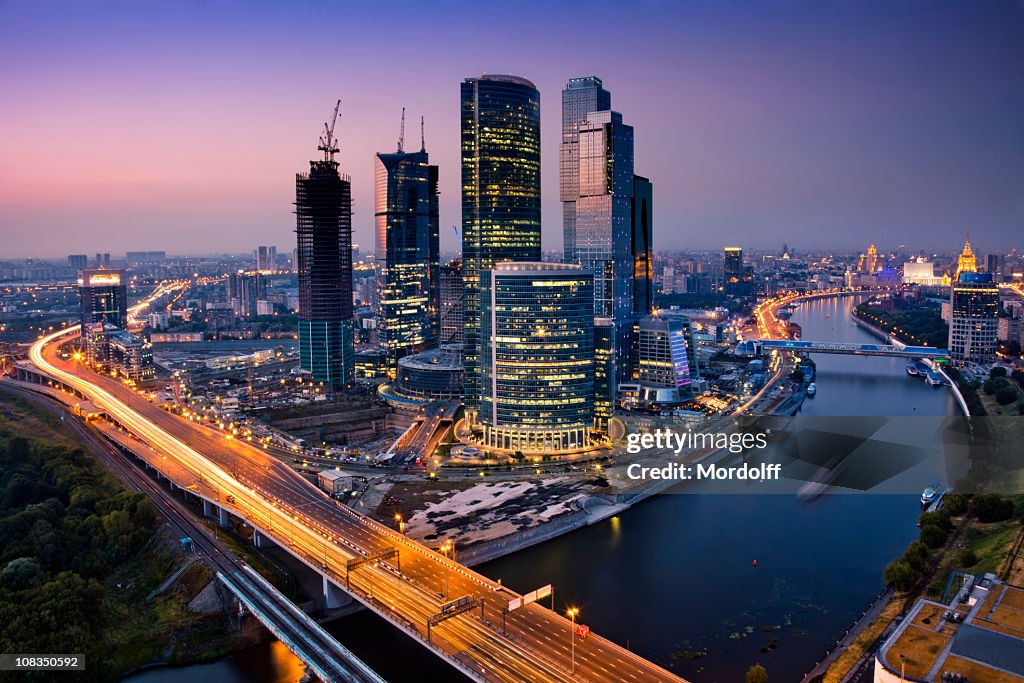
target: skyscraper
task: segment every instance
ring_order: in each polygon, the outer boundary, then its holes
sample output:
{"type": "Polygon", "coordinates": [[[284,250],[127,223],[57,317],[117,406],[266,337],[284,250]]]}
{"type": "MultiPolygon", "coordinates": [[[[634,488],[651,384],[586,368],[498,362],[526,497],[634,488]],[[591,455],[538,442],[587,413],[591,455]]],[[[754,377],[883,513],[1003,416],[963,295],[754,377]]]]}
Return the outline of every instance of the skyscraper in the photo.
{"type": "Polygon", "coordinates": [[[588,447],[594,420],[594,344],[593,275],[577,266],[551,263],[521,263],[505,262],[481,273],[481,401],[477,418],[483,432],[482,441],[488,447],[520,452],[571,451],[588,447]]]}
{"type": "Polygon", "coordinates": [[[376,251],[380,340],[387,355],[387,376],[394,378],[399,358],[437,346],[440,330],[439,235],[438,202],[438,167],[430,165],[425,147],[418,152],[405,152],[400,146],[396,153],[380,153],[376,155],[375,204],[376,251]]]}
{"type": "Polygon", "coordinates": [[[523,78],[506,75],[484,75],[465,80],[461,85],[462,245],[464,286],[463,307],[465,333],[466,405],[470,412],[480,405],[480,276],[501,261],[539,261],[541,257],[540,160],[540,96],[534,84],[523,78]]]}
{"type": "Polygon", "coordinates": [[[256,269],[262,272],[273,271],[277,270],[276,260],[277,260],[276,246],[270,245],[271,246],[261,245],[257,247],[257,259],[256,269]]]}
{"type": "Polygon", "coordinates": [[[83,331],[87,325],[95,323],[113,326],[120,329],[127,329],[128,321],[127,286],[127,278],[124,270],[116,269],[83,269],[78,281],[80,296],[80,321],[83,331]]]}
{"type": "Polygon", "coordinates": [[[84,254],[73,254],[67,256],[68,265],[74,270],[79,271],[86,269],[88,264],[88,257],[84,254]]]}
{"type": "Polygon", "coordinates": [[[576,201],[579,195],[580,170],[579,165],[579,128],[590,112],[611,110],[611,95],[603,86],[601,79],[595,76],[571,78],[562,92],[562,138],[559,151],[560,189],[560,196],[563,206],[564,261],[568,263],[576,263],[576,201]]]}
{"type": "Polygon", "coordinates": [[[257,314],[257,301],[266,299],[266,280],[261,273],[250,274],[241,272],[229,274],[229,282],[228,291],[230,303],[235,314],[242,317],[249,317],[257,314]]]}
{"type": "Polygon", "coordinates": [[[463,325],[463,305],[462,301],[464,293],[463,273],[462,262],[454,259],[440,268],[440,298],[441,344],[448,344],[452,343],[464,344],[465,340],[463,325]]]}
{"type": "Polygon", "coordinates": [[[953,362],[988,364],[994,360],[997,345],[1000,292],[990,273],[963,271],[951,288],[951,313],[948,345],[953,362]]]}
{"type": "Polygon", "coordinates": [[[634,314],[638,317],[644,317],[652,312],[654,302],[653,283],[653,186],[648,178],[634,175],[633,180],[631,250],[633,261],[633,278],[632,282],[634,314]]]}
{"type": "Polygon", "coordinates": [[[299,301],[300,311],[299,334],[301,367],[312,374],[312,380],[337,388],[352,380],[354,368],[352,270],[351,184],[348,177],[339,175],[337,162],[333,156],[339,151],[333,131],[337,116],[337,106],[332,121],[321,138],[318,149],[323,152],[323,159],[310,161],[309,174],[296,174],[297,257],[299,276],[299,301]]]}
{"type": "Polygon", "coordinates": [[[725,293],[733,295],[743,295],[743,259],[742,248],[738,247],[726,247],[724,250],[724,258],[723,277],[725,293]]]}

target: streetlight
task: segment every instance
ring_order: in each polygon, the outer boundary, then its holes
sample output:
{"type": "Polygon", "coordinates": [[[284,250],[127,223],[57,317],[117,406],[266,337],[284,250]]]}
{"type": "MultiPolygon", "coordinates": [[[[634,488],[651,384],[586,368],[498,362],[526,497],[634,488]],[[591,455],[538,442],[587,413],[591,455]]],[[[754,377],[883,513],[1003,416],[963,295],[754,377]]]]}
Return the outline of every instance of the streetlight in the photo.
{"type": "Polygon", "coordinates": [[[404,536],[404,523],[402,515],[396,512],[394,518],[397,524],[399,530],[404,536]]]}
{"type": "MultiPolygon", "coordinates": [[[[447,559],[454,555],[454,544],[450,539],[446,539],[440,549],[442,553],[447,559]]],[[[445,589],[444,596],[447,601],[449,595],[449,575],[450,571],[447,563],[445,563],[445,589]]]]}
{"type": "Polygon", "coordinates": [[[569,616],[571,620],[571,630],[570,634],[571,644],[571,673],[575,674],[575,619],[579,612],[579,609],[575,607],[571,607],[567,609],[567,616],[569,616]]]}

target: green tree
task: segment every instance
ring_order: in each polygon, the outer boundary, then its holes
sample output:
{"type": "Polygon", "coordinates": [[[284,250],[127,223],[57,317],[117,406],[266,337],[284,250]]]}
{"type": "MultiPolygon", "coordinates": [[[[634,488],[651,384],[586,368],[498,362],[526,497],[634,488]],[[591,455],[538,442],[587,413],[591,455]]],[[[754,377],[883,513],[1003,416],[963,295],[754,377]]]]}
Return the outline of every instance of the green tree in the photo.
{"type": "Polygon", "coordinates": [[[898,591],[905,592],[911,590],[920,580],[923,573],[915,569],[908,563],[902,559],[889,564],[885,569],[884,574],[885,580],[893,585],[898,591]]]}
{"type": "Polygon", "coordinates": [[[929,552],[927,547],[922,541],[914,541],[909,545],[904,554],[902,560],[918,571],[923,571],[925,567],[929,552]]]}
{"type": "Polygon", "coordinates": [[[949,516],[958,516],[963,514],[968,510],[969,502],[965,495],[958,493],[952,493],[945,496],[943,509],[949,516]]]}
{"type": "Polygon", "coordinates": [[[933,524],[926,524],[921,529],[920,536],[921,542],[930,548],[938,548],[942,546],[948,537],[949,532],[937,525],[933,524]]]}
{"type": "Polygon", "coordinates": [[[995,394],[996,401],[1001,405],[1007,405],[1016,401],[1018,397],[1018,391],[1011,386],[1007,386],[998,390],[995,394]]]}
{"type": "Polygon", "coordinates": [[[990,369],[989,375],[991,379],[1001,378],[1007,376],[1007,371],[1005,367],[1000,366],[996,366],[990,369]]]}
{"type": "Polygon", "coordinates": [[[969,548],[967,548],[960,552],[960,563],[962,567],[967,568],[972,566],[978,562],[978,558],[975,552],[969,548]]]}
{"type": "Polygon", "coordinates": [[[1002,521],[1009,519],[1013,515],[1014,509],[1013,501],[998,494],[983,494],[973,497],[971,504],[971,510],[980,522],[987,523],[1002,521]]]}
{"type": "Polygon", "coordinates": [[[759,663],[750,667],[746,673],[746,678],[745,676],[746,683],[767,683],[768,679],[767,670],[759,663]]]}

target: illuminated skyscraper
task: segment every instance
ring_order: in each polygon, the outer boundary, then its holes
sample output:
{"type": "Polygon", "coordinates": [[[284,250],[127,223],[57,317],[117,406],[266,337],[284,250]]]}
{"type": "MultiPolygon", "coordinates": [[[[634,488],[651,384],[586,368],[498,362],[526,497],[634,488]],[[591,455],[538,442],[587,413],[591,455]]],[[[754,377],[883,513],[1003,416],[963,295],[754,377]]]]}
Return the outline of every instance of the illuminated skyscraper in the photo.
{"type": "Polygon", "coordinates": [[[977,259],[972,249],[969,238],[965,242],[964,248],[958,258],[958,264],[953,279],[954,283],[959,282],[961,273],[973,273],[978,271],[977,263],[977,259]]]}
{"type": "Polygon", "coordinates": [[[633,304],[635,316],[643,317],[652,313],[654,300],[653,285],[653,187],[649,179],[634,175],[633,180],[631,248],[633,263],[633,304]]]}
{"type": "Polygon", "coordinates": [[[464,285],[463,308],[465,333],[466,405],[471,411],[480,405],[480,274],[502,261],[539,261],[541,256],[540,153],[540,96],[534,84],[523,78],[505,75],[484,75],[465,80],[461,85],[462,247],[464,285]]]}
{"type": "Polygon", "coordinates": [[[88,324],[99,323],[103,325],[110,325],[122,330],[128,327],[127,279],[124,269],[83,269],[78,281],[80,296],[80,321],[83,331],[88,324]]]}
{"type": "Polygon", "coordinates": [[[481,273],[481,401],[477,418],[483,433],[482,442],[489,447],[521,452],[568,451],[587,448],[594,423],[594,342],[593,275],[577,266],[551,263],[521,263],[505,262],[481,273]]]}
{"type": "Polygon", "coordinates": [[[593,76],[570,79],[562,93],[562,138],[560,146],[559,168],[560,172],[560,197],[563,207],[564,261],[568,263],[576,263],[576,201],[579,195],[580,170],[579,165],[579,134],[580,126],[591,112],[611,110],[611,95],[603,86],[601,79],[593,76]]]}
{"type": "Polygon", "coordinates": [[[997,344],[1000,292],[990,273],[963,271],[951,288],[951,313],[948,343],[951,359],[958,363],[970,362],[988,365],[994,361],[997,344]]]}
{"type": "Polygon", "coordinates": [[[463,305],[462,301],[464,293],[463,273],[462,262],[458,260],[452,260],[440,268],[440,296],[441,344],[453,343],[464,344],[465,340],[463,324],[463,305]]]}
{"type": "Polygon", "coordinates": [[[738,247],[726,247],[724,250],[724,256],[723,277],[725,293],[730,295],[741,296],[746,294],[745,285],[744,269],[742,248],[738,247]]]}
{"type": "Polygon", "coordinates": [[[318,149],[324,153],[323,159],[311,161],[309,174],[296,174],[297,260],[298,264],[300,320],[299,326],[300,366],[311,374],[313,380],[337,388],[352,380],[354,368],[351,197],[350,179],[338,173],[339,164],[333,157],[338,151],[333,130],[337,115],[336,107],[335,117],[327,128],[318,149]]]}
{"type": "Polygon", "coordinates": [[[437,346],[440,330],[439,242],[438,197],[438,167],[429,165],[428,153],[423,148],[418,152],[405,152],[401,148],[394,154],[376,154],[375,223],[380,341],[387,355],[387,374],[394,379],[398,359],[437,346]]]}

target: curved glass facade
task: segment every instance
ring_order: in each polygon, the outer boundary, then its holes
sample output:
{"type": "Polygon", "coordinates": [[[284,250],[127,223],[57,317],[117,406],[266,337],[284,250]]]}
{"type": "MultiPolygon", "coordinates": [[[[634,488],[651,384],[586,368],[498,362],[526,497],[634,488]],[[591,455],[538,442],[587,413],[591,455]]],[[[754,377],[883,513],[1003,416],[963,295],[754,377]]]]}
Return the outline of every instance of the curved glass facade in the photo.
{"type": "Polygon", "coordinates": [[[466,405],[471,411],[479,406],[481,389],[479,379],[480,329],[480,274],[502,261],[539,261],[541,252],[540,125],[540,96],[534,84],[518,76],[485,75],[466,79],[461,86],[462,249],[464,286],[463,306],[465,331],[466,405]]]}
{"type": "Polygon", "coordinates": [[[477,420],[483,431],[483,442],[487,447],[527,453],[579,451],[589,446],[594,419],[594,316],[593,275],[572,264],[528,263],[501,263],[481,273],[481,349],[480,360],[481,400],[477,420]]]}

